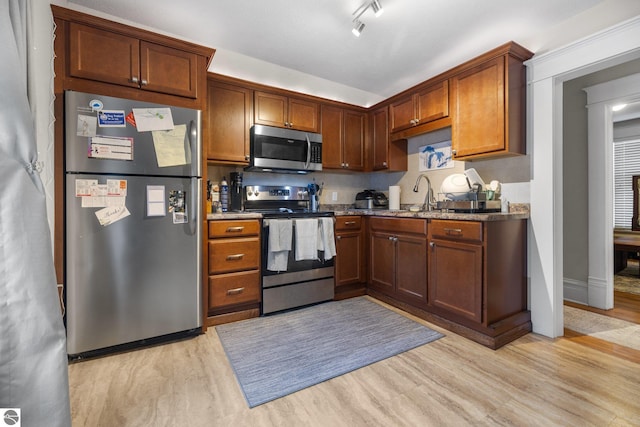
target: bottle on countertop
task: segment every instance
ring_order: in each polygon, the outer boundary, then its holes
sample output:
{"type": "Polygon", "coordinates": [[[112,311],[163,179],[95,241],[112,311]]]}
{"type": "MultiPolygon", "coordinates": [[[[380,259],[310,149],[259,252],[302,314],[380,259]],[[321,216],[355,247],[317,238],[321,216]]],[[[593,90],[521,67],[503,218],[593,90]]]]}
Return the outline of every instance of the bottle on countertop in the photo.
{"type": "Polygon", "coordinates": [[[211,181],[207,181],[206,205],[206,212],[209,213],[213,213],[212,196],[213,191],[212,189],[212,185],[211,181]]]}
{"type": "Polygon", "coordinates": [[[221,182],[220,183],[220,203],[222,210],[222,212],[227,212],[229,208],[229,187],[225,177],[223,177],[221,182]]]}
{"type": "Polygon", "coordinates": [[[220,204],[220,189],[218,183],[213,183],[212,186],[211,201],[212,199],[212,213],[220,213],[222,212],[220,204]]]}

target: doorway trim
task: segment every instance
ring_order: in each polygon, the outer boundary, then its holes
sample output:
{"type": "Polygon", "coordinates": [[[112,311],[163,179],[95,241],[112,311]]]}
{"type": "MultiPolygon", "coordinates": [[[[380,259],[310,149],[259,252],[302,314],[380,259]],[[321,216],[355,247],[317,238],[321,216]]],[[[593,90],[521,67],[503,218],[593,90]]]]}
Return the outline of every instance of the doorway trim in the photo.
{"type": "Polygon", "coordinates": [[[613,252],[613,212],[614,206],[613,187],[613,128],[612,105],[623,102],[636,102],[640,97],[640,73],[584,88],[587,95],[588,121],[588,177],[590,194],[600,195],[596,197],[590,197],[588,205],[589,213],[589,263],[587,301],[588,305],[602,309],[610,309],[614,307],[613,252]]]}
{"type": "Polygon", "coordinates": [[[620,64],[640,57],[640,16],[597,33],[564,47],[545,54],[535,56],[527,62],[528,104],[527,114],[528,126],[528,145],[532,159],[531,200],[528,246],[530,287],[530,306],[532,317],[533,331],[549,337],[563,336],[563,231],[562,128],[562,85],[565,81],[620,64]]]}

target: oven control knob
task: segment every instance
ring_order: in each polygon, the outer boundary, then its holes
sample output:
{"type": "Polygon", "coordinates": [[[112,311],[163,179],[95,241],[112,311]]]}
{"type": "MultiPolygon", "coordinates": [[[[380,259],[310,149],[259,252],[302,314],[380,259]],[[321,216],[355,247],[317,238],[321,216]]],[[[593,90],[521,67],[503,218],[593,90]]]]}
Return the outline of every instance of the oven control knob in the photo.
{"type": "Polygon", "coordinates": [[[254,190],[253,194],[257,197],[259,195],[259,191],[257,190],[258,189],[254,190]]]}

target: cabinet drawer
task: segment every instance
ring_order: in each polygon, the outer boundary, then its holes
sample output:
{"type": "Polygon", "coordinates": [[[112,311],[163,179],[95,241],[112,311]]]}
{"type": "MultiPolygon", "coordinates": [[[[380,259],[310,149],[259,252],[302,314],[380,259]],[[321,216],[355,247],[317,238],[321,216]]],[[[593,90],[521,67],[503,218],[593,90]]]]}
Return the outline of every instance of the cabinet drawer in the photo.
{"type": "Polygon", "coordinates": [[[257,269],[252,271],[222,274],[213,276],[209,276],[208,282],[209,288],[209,308],[212,309],[224,306],[260,301],[260,273],[257,269]]]}
{"type": "Polygon", "coordinates": [[[471,240],[482,241],[482,223],[474,221],[460,221],[438,220],[432,220],[430,227],[430,233],[432,237],[438,237],[450,239],[471,240]]]}
{"type": "Polygon", "coordinates": [[[209,274],[213,274],[254,269],[259,269],[260,265],[260,239],[256,237],[250,238],[223,239],[215,240],[208,241],[208,262],[209,274]]]}
{"type": "Polygon", "coordinates": [[[362,221],[362,218],[359,216],[337,216],[335,226],[336,230],[360,230],[362,221]]]}
{"type": "Polygon", "coordinates": [[[252,235],[258,235],[260,231],[260,224],[258,220],[216,220],[208,222],[208,238],[217,238],[240,237],[252,235]]]}
{"type": "Polygon", "coordinates": [[[383,230],[394,233],[406,233],[426,235],[427,233],[427,220],[423,219],[390,218],[378,217],[374,217],[369,219],[370,226],[372,230],[383,230]]]}

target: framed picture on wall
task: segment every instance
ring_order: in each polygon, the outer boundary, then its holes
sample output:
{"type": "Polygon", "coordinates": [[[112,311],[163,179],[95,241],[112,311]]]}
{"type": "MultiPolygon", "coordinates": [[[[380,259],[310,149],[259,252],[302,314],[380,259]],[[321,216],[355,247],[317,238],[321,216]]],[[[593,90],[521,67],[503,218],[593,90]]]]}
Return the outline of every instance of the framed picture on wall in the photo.
{"type": "Polygon", "coordinates": [[[427,145],[419,147],[419,171],[423,171],[452,168],[454,166],[452,157],[451,140],[427,145]]]}

